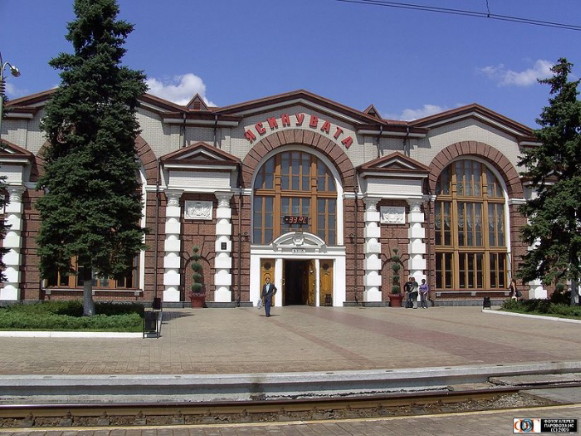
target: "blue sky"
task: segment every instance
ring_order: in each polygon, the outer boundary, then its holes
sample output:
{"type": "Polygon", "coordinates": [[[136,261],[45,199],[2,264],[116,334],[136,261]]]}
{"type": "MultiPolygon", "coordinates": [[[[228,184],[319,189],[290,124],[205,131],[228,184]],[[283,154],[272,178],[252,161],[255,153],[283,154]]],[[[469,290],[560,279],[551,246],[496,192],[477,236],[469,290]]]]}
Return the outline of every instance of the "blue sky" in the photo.
{"type": "MultiPolygon", "coordinates": [[[[147,74],[151,93],[183,105],[197,92],[213,105],[224,106],[299,89],[304,89],[361,111],[372,103],[385,118],[410,120],[471,103],[478,103],[523,124],[536,128],[535,120],[548,103],[549,86],[536,83],[538,78],[547,77],[551,65],[563,56],[574,64],[574,77],[578,78],[581,70],[581,32],[480,18],[327,0],[119,0],[120,17],[136,26],[127,41],[124,64],[147,74]]],[[[4,59],[17,66],[23,74],[16,79],[7,74],[7,96],[15,98],[53,88],[61,82],[58,73],[47,62],[61,52],[72,52],[72,47],[65,38],[67,23],[74,19],[73,0],[0,0],[0,50],[4,59]]],[[[401,0],[407,3],[460,9],[502,15],[576,25],[581,25],[581,1],[574,0],[401,0]]]]}

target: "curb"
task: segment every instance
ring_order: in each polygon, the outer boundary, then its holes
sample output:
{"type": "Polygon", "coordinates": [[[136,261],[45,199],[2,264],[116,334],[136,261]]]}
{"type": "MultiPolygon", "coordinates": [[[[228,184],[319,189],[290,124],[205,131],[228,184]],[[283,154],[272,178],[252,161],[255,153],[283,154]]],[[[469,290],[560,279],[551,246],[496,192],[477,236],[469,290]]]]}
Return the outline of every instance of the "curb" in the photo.
{"type": "Polygon", "coordinates": [[[500,315],[512,316],[530,318],[534,319],[556,321],[563,322],[576,323],[581,324],[581,320],[576,320],[565,318],[537,315],[524,314],[511,312],[506,312],[498,310],[482,309],[482,313],[488,313],[500,315]]]}
{"type": "Polygon", "coordinates": [[[335,371],[318,372],[233,374],[214,375],[200,374],[166,375],[20,375],[0,376],[0,404],[94,404],[114,401],[119,404],[184,403],[259,401],[267,400],[324,398],[442,390],[449,391],[451,385],[487,382],[490,377],[501,377],[532,374],[557,374],[581,372],[581,361],[559,362],[535,362],[523,364],[476,365],[447,367],[416,368],[395,370],[335,371]]]}
{"type": "Polygon", "coordinates": [[[0,331],[0,337],[10,337],[33,338],[144,338],[144,333],[130,333],[108,332],[94,332],[86,331],[88,332],[70,331],[0,331]]]}

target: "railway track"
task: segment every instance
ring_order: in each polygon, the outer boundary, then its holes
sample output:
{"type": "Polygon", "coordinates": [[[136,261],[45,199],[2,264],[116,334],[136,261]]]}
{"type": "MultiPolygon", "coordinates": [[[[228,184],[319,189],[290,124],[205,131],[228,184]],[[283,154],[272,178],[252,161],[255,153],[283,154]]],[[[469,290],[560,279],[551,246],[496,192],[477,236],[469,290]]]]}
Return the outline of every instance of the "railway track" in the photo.
{"type": "MultiPolygon", "coordinates": [[[[523,386],[491,386],[483,388],[407,393],[372,395],[353,397],[314,399],[272,400],[197,403],[179,402],[164,403],[80,404],[0,404],[0,429],[25,428],[110,427],[186,425],[281,422],[403,416],[487,410],[549,406],[557,403],[530,394],[531,389],[563,387],[563,383],[523,386]]],[[[581,387],[578,382],[567,387],[581,387]]]]}

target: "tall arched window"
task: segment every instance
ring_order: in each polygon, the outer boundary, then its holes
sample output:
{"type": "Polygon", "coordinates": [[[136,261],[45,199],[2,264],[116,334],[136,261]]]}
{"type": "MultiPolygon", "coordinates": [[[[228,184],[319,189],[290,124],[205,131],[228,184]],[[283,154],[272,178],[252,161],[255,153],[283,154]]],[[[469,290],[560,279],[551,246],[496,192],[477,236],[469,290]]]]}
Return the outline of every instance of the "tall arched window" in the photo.
{"type": "Polygon", "coordinates": [[[487,290],[504,289],[507,285],[507,258],[505,208],[505,200],[502,188],[496,176],[482,163],[472,160],[460,160],[451,164],[441,174],[436,185],[435,221],[436,288],[442,290],[487,290]]]}
{"type": "Polygon", "coordinates": [[[336,245],[337,211],[337,193],[334,179],[328,168],[320,159],[313,155],[302,151],[286,151],[278,154],[270,158],[258,171],[254,185],[253,220],[253,244],[268,244],[282,234],[302,228],[303,231],[313,233],[321,238],[329,245],[336,245]],[[308,218],[308,223],[302,225],[284,222],[284,216],[308,218]]]}

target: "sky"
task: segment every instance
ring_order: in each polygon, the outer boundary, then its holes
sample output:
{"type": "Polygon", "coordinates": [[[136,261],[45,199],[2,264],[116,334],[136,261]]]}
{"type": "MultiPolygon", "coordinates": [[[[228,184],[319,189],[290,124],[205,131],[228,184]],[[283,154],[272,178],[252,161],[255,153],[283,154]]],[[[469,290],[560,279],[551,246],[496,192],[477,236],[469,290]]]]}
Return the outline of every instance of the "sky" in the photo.
{"type": "MultiPolygon", "coordinates": [[[[364,110],[371,104],[387,119],[412,120],[469,104],[477,103],[531,128],[538,128],[536,120],[550,99],[550,87],[537,81],[551,76],[550,67],[562,56],[574,65],[571,80],[581,77],[581,31],[494,19],[499,15],[581,26],[581,0],[407,0],[386,2],[472,11],[478,16],[431,12],[417,9],[381,6],[364,1],[359,3],[331,0],[118,0],[120,12],[118,17],[134,25],[134,30],[126,39],[123,65],[145,72],[150,94],[184,105],[198,92],[210,105],[221,107],[302,89],[358,110],[364,110]]],[[[0,51],[4,60],[20,68],[21,76],[15,79],[5,70],[7,98],[13,99],[54,88],[60,84],[60,73],[47,63],[61,52],[72,53],[72,44],[65,38],[68,23],[74,20],[73,0],[0,0],[0,51]]]]}

